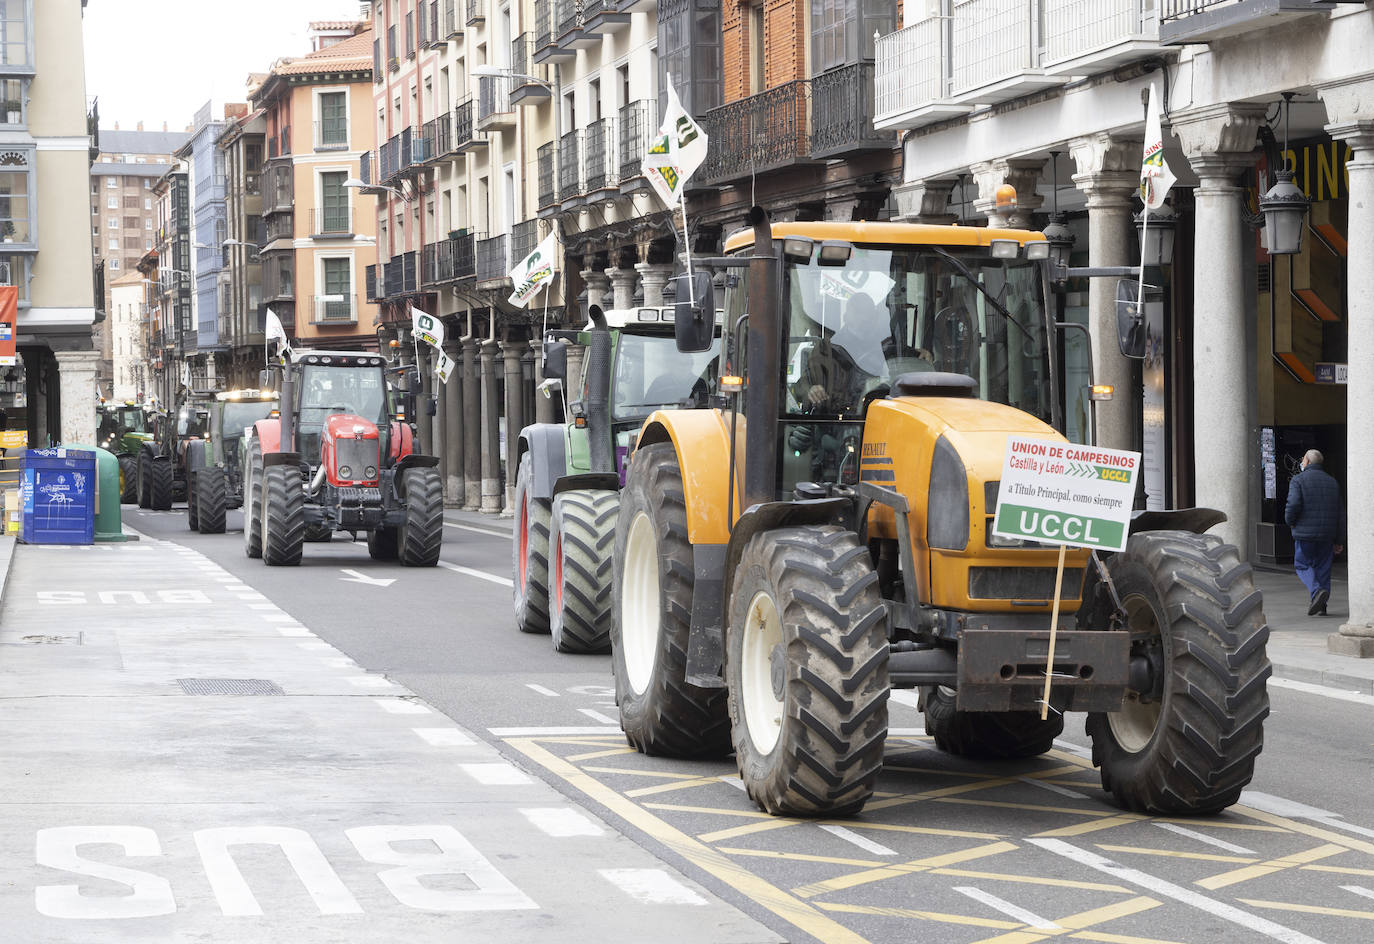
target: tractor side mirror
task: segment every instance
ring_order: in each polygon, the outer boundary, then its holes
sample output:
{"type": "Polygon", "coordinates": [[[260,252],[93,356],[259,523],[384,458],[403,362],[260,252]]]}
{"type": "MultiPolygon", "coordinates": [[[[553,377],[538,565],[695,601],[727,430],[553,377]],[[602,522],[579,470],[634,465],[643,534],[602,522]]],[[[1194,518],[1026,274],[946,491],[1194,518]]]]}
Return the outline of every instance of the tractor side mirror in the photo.
{"type": "Polygon", "coordinates": [[[437,416],[437,398],[432,395],[426,398],[425,409],[426,416],[433,417],[437,416]]]}
{"type": "Polygon", "coordinates": [[[689,291],[684,292],[683,287],[678,287],[676,292],[675,315],[675,335],[678,351],[684,353],[700,353],[710,350],[714,340],[715,300],[713,279],[710,272],[702,271],[693,274],[690,281],[689,291]]]}
{"type": "Polygon", "coordinates": [[[1143,305],[1139,300],[1137,283],[1127,279],[1117,282],[1116,297],[1116,314],[1119,348],[1124,357],[1139,359],[1144,357],[1146,342],[1145,323],[1143,305]]]}
{"type": "Polygon", "coordinates": [[[270,369],[261,369],[259,372],[259,381],[258,385],[260,389],[267,390],[276,389],[275,380],[275,372],[270,369]]]}
{"type": "Polygon", "coordinates": [[[547,379],[556,379],[562,381],[567,379],[567,343],[562,341],[546,341],[544,347],[544,357],[543,376],[547,379]]]}

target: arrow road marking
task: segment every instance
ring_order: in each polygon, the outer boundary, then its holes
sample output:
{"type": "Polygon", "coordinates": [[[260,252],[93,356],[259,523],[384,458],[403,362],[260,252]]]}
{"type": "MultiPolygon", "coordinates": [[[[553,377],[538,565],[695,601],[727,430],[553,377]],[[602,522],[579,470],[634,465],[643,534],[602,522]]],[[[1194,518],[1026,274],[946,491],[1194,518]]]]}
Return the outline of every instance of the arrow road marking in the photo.
{"type": "Polygon", "coordinates": [[[339,578],[346,582],[354,582],[367,585],[382,587],[388,587],[395,582],[396,578],[375,578],[353,569],[341,569],[342,573],[352,576],[339,578]]]}

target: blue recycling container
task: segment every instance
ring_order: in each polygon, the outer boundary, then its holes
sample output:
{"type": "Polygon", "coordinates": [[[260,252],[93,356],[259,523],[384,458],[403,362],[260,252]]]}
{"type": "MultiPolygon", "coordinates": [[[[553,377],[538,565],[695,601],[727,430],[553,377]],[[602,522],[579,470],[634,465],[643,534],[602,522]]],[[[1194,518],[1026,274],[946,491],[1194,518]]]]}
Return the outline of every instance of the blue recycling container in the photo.
{"type": "Polygon", "coordinates": [[[30,544],[93,544],[95,499],[97,488],[95,450],[56,448],[25,450],[21,463],[22,542],[30,544]]]}

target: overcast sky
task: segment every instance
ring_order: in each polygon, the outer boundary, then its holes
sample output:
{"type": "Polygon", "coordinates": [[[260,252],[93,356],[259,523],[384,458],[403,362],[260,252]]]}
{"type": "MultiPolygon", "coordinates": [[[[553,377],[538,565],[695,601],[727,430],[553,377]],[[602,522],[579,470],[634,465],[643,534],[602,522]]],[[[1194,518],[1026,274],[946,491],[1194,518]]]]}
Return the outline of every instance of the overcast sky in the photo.
{"type": "Polygon", "coordinates": [[[98,98],[102,128],[133,129],[140,120],[147,130],[160,130],[164,121],[172,131],[186,127],[206,100],[212,100],[219,115],[224,102],[245,101],[245,80],[250,72],[264,72],[280,57],[297,57],[309,52],[307,25],[312,20],[356,19],[363,4],[358,0],[238,0],[228,3],[211,0],[90,0],[85,15],[86,96],[98,98]]]}

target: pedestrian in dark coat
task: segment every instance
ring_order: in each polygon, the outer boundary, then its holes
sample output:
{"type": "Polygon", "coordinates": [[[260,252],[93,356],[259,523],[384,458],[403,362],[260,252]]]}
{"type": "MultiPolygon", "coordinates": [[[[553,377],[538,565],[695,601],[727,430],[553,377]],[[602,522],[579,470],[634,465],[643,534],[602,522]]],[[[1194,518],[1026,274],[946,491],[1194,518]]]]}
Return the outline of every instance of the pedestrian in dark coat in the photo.
{"type": "Polygon", "coordinates": [[[1310,592],[1309,616],[1325,615],[1330,592],[1330,578],[1334,554],[1340,553],[1345,542],[1345,516],[1339,485],[1334,478],[1323,470],[1324,457],[1320,451],[1313,449],[1306,453],[1302,462],[1302,471],[1290,481],[1285,517],[1294,539],[1296,573],[1310,592]]]}

